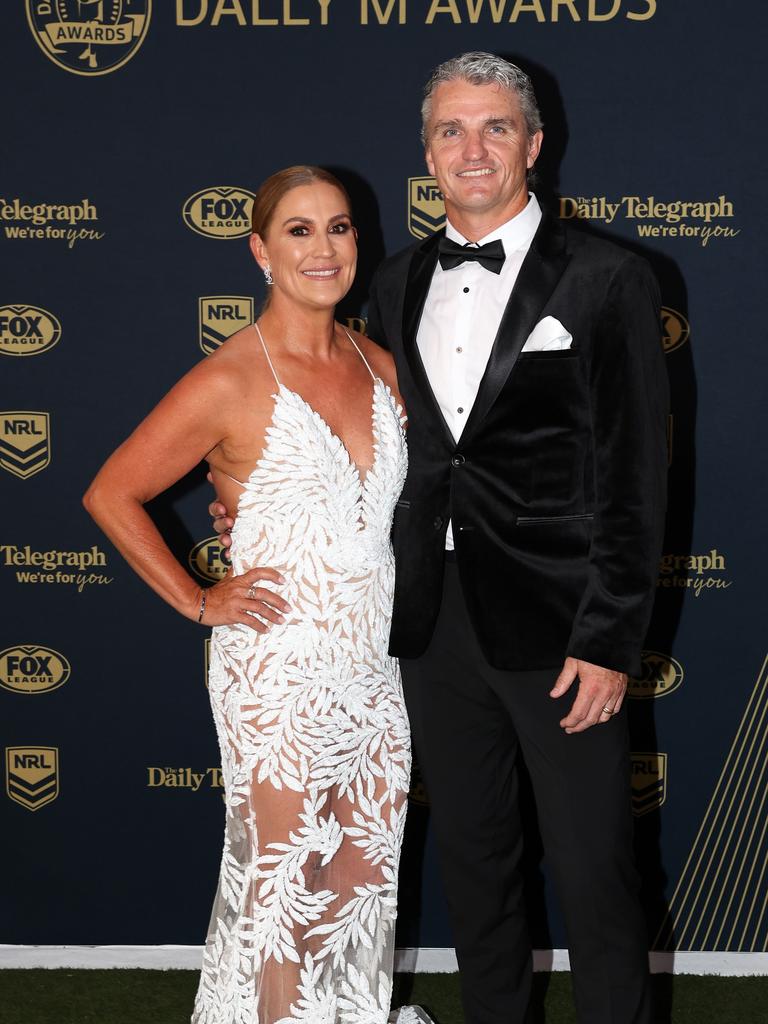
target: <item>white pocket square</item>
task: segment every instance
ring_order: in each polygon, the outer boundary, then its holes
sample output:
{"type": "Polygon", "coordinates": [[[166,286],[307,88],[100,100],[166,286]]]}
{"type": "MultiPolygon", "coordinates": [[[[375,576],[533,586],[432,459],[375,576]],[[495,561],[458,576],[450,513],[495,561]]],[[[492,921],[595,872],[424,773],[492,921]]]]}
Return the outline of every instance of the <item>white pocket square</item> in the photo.
{"type": "Polygon", "coordinates": [[[572,336],[558,320],[550,315],[540,321],[528,337],[522,349],[522,353],[565,350],[570,348],[573,340],[572,336]]]}

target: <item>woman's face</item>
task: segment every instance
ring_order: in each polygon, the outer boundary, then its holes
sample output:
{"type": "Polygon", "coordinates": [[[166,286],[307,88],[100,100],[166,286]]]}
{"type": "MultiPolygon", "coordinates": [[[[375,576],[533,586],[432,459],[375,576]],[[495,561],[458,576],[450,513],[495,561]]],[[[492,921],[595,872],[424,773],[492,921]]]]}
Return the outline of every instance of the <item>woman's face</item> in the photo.
{"type": "Polygon", "coordinates": [[[318,308],[334,307],[351,287],[355,275],[357,255],[357,238],[346,199],[337,188],[320,181],[296,187],[284,195],[276,207],[265,238],[255,234],[251,237],[251,249],[262,270],[269,263],[273,280],[273,302],[278,294],[294,302],[318,308]]]}

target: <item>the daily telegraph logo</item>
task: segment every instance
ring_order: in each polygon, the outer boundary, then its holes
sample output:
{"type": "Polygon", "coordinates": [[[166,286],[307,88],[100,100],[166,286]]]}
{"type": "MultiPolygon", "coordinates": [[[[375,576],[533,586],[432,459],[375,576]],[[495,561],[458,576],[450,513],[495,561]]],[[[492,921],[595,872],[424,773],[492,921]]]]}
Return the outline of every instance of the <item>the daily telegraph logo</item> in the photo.
{"type": "Polygon", "coordinates": [[[712,239],[730,239],[739,235],[741,229],[733,225],[734,204],[724,195],[704,200],[660,199],[655,196],[621,196],[614,200],[606,196],[561,196],[559,202],[559,217],[564,220],[575,218],[609,225],[621,218],[635,229],[640,239],[692,239],[705,248],[712,239]]]}
{"type": "Polygon", "coordinates": [[[0,467],[21,479],[27,479],[49,466],[51,453],[50,434],[50,418],[48,412],[26,411],[2,411],[0,415],[0,467]]]}
{"type": "Polygon", "coordinates": [[[665,802],[667,790],[667,754],[659,752],[631,752],[631,794],[632,812],[637,817],[644,815],[657,809],[665,802]]]}
{"type": "Polygon", "coordinates": [[[254,197],[253,192],[237,187],[228,186],[203,189],[188,198],[184,204],[182,214],[185,224],[196,233],[215,239],[229,239],[247,237],[251,232],[251,207],[254,197]]]}
{"type": "Polygon", "coordinates": [[[706,553],[676,554],[666,553],[660,558],[657,588],[678,588],[692,591],[695,598],[699,598],[703,591],[729,589],[734,580],[727,578],[727,568],[726,557],[715,548],[706,553]]]}
{"type": "Polygon", "coordinates": [[[417,238],[425,238],[440,230],[445,226],[446,218],[445,208],[442,195],[434,178],[430,176],[408,178],[408,227],[411,234],[417,238]]]}
{"type": "Polygon", "coordinates": [[[65,656],[53,649],[37,645],[21,645],[0,651],[0,686],[12,692],[29,694],[46,693],[58,688],[66,683],[71,673],[71,666],[65,656]]]}
{"type": "Polygon", "coordinates": [[[223,785],[223,775],[220,767],[211,767],[197,771],[190,767],[147,766],[147,788],[165,788],[198,792],[201,788],[212,789],[221,789],[223,785]]]}
{"type": "Polygon", "coordinates": [[[12,198],[0,197],[0,220],[5,238],[12,241],[42,241],[53,240],[66,241],[69,249],[73,248],[76,242],[84,240],[98,241],[104,238],[106,233],[97,230],[99,216],[97,208],[87,197],[76,203],[29,202],[17,196],[12,198]],[[84,223],[91,225],[85,228],[84,223]]]}
{"type": "Polygon", "coordinates": [[[62,69],[79,75],[94,76],[108,74],[122,67],[133,57],[144,41],[151,18],[152,0],[26,0],[27,18],[34,37],[46,56],[62,69]]]}
{"type": "Polygon", "coordinates": [[[203,352],[210,354],[220,347],[225,340],[237,331],[253,322],[255,318],[254,298],[246,296],[206,296],[199,299],[199,345],[203,352]]]}
{"type": "Polygon", "coordinates": [[[0,305],[0,354],[12,356],[33,356],[50,350],[60,339],[62,331],[61,324],[53,314],[37,306],[25,305],[0,305]]]}
{"type": "Polygon", "coordinates": [[[662,306],[661,311],[663,353],[667,355],[681,347],[688,339],[690,335],[690,326],[688,320],[678,311],[670,307],[662,306]]]}
{"type": "Polygon", "coordinates": [[[79,593],[88,585],[110,585],[115,580],[105,574],[85,571],[107,566],[106,554],[93,544],[89,550],[37,550],[28,545],[0,544],[0,566],[13,567],[17,583],[34,585],[45,584],[75,585],[79,593]]]}
{"type": "Polygon", "coordinates": [[[217,535],[201,541],[192,548],[188,557],[188,563],[191,569],[203,580],[217,582],[225,577],[230,567],[223,559],[225,549],[220,545],[217,535]]]}
{"type": "Polygon", "coordinates": [[[52,747],[17,747],[6,747],[6,791],[9,798],[30,811],[36,811],[55,800],[59,794],[59,771],[58,748],[52,747]]]}
{"type": "Polygon", "coordinates": [[[666,696],[678,688],[683,683],[684,673],[681,663],[670,656],[653,651],[644,651],[642,655],[642,672],[639,678],[630,678],[628,682],[628,696],[635,699],[646,699],[666,696]]]}

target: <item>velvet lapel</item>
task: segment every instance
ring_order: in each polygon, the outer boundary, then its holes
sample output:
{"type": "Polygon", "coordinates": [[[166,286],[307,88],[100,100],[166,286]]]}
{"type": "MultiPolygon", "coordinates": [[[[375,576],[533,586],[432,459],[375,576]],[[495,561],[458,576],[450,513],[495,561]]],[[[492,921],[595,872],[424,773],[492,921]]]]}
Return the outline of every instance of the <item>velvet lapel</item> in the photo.
{"type": "Polygon", "coordinates": [[[412,376],[421,394],[426,410],[430,411],[438,422],[452,450],[455,446],[455,441],[446,422],[428,379],[416,342],[418,329],[426,298],[437,261],[437,248],[444,231],[434,234],[414,250],[408,273],[403,310],[402,336],[404,351],[412,376]]]}
{"type": "Polygon", "coordinates": [[[458,443],[464,442],[483,420],[498,396],[514,366],[527,338],[540,318],[539,314],[554,290],[568,263],[569,257],[565,252],[565,236],[562,227],[546,212],[523,263],[501,320],[486,368],[480,383],[477,396],[458,443]]]}

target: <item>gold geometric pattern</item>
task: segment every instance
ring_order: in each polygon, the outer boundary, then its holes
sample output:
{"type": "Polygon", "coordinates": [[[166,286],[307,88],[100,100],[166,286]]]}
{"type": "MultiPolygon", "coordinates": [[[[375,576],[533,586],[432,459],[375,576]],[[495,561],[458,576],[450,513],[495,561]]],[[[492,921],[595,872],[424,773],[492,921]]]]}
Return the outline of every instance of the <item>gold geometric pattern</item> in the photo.
{"type": "Polygon", "coordinates": [[[766,657],[709,804],[654,944],[655,949],[710,950],[749,952],[768,952],[768,661],[766,657]]]}

